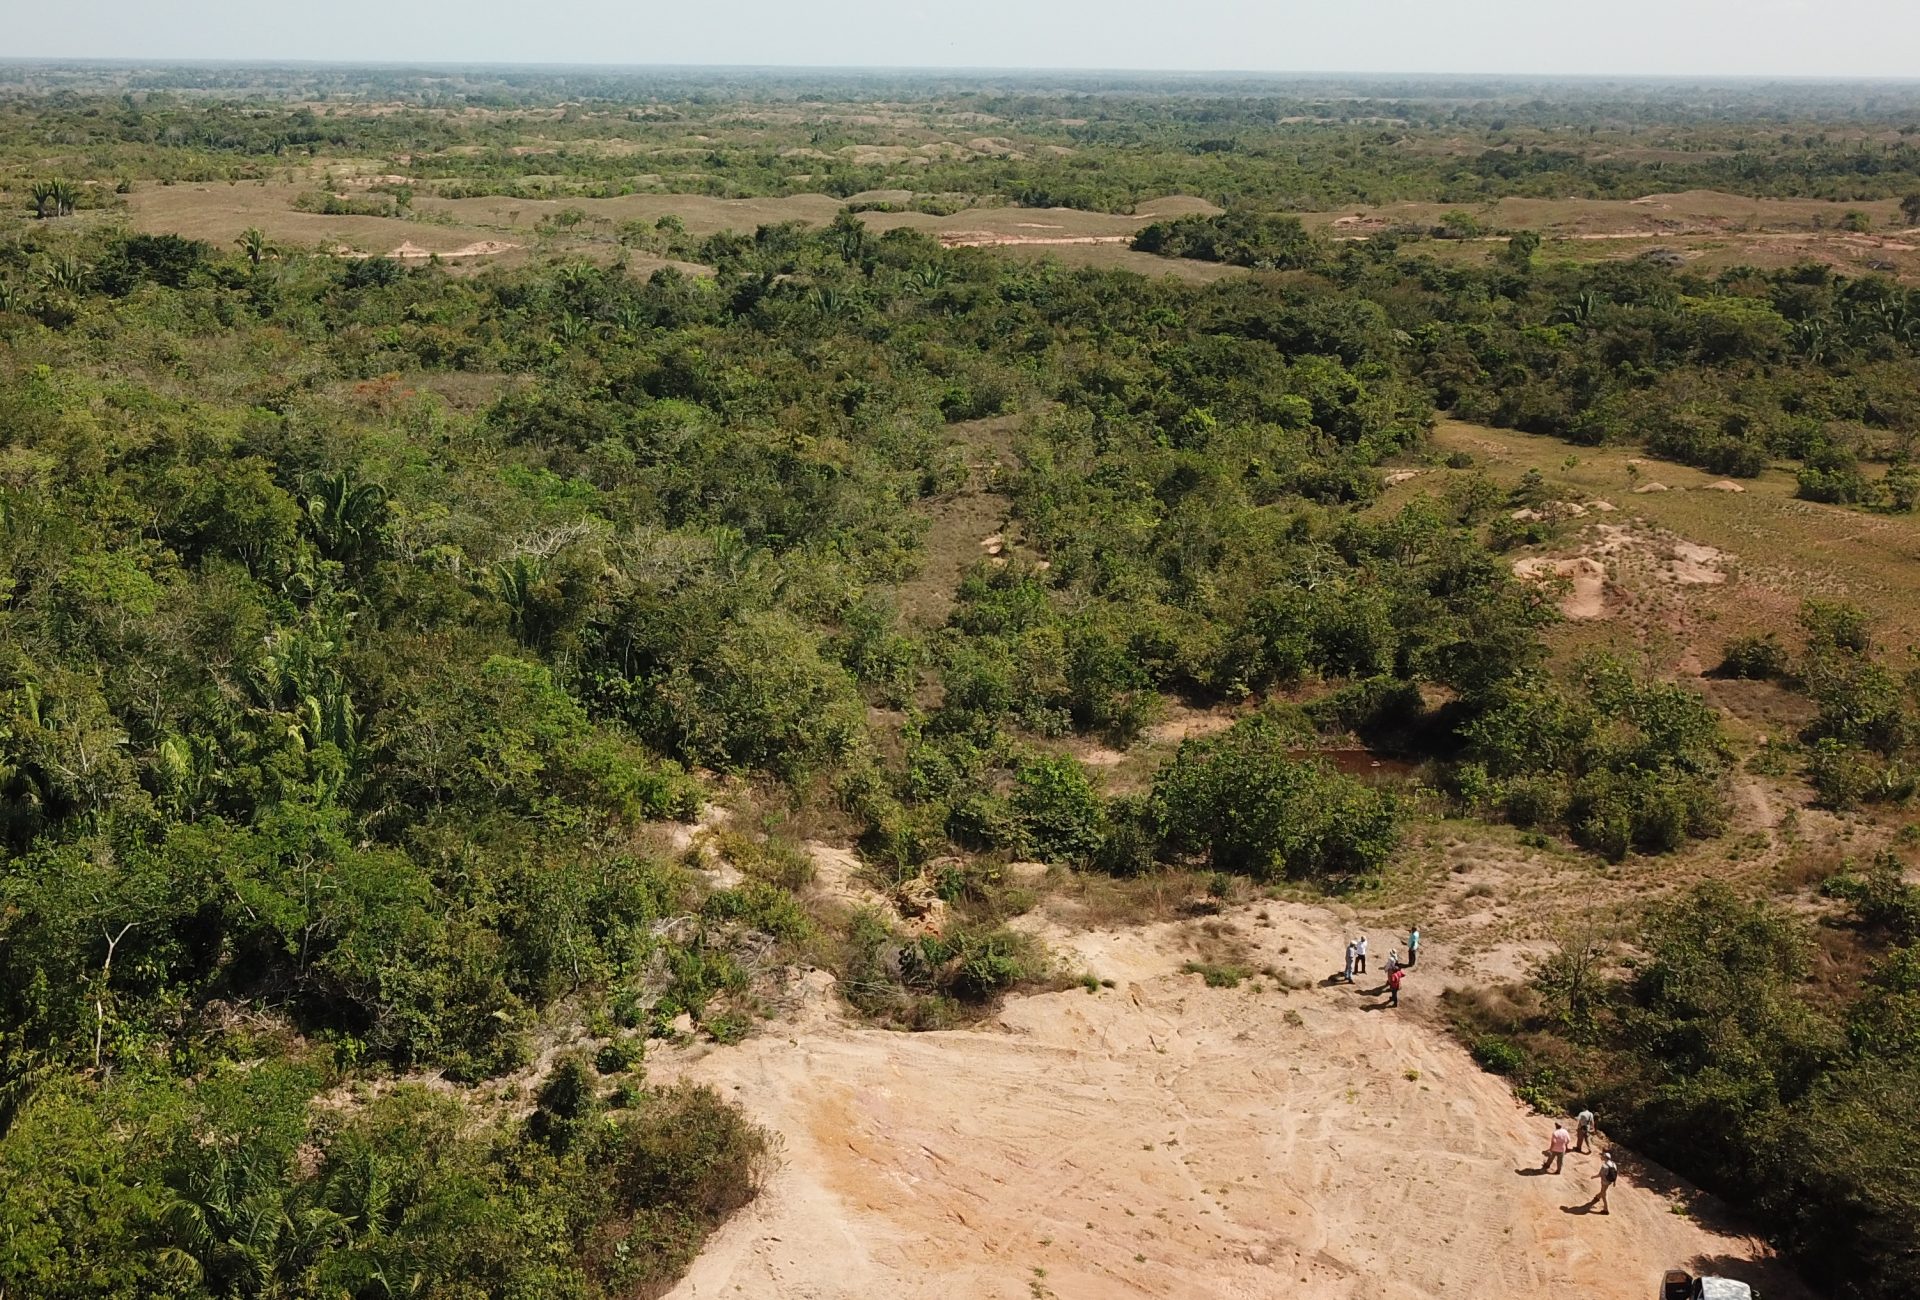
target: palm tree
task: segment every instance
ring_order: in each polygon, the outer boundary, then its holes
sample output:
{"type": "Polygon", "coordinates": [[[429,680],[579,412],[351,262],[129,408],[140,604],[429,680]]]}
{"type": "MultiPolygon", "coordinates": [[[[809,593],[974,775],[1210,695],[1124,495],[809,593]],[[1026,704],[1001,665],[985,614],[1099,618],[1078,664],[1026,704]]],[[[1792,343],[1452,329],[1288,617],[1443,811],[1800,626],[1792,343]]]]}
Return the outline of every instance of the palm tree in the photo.
{"type": "Polygon", "coordinates": [[[611,320],[623,333],[634,334],[643,329],[648,322],[648,313],[646,307],[638,301],[625,300],[617,303],[611,310],[611,320]]]}
{"type": "Polygon", "coordinates": [[[362,482],[350,470],[316,480],[306,502],[306,511],[317,542],[328,558],[351,564],[370,554],[377,545],[388,497],[385,489],[378,484],[362,482]]]}
{"type": "Polygon", "coordinates": [[[30,195],[38,219],[46,219],[49,214],[48,209],[55,205],[57,194],[56,182],[43,180],[34,183],[31,188],[30,195]]]}
{"type": "Polygon", "coordinates": [[[77,295],[83,290],[89,274],[88,268],[71,253],[49,260],[42,272],[45,283],[50,288],[77,295]]]}
{"type": "Polygon", "coordinates": [[[219,1294],[284,1294],[279,1284],[295,1275],[328,1247],[345,1243],[351,1227],[341,1215],[322,1207],[301,1205],[282,1182],[275,1155],[262,1144],[224,1140],[213,1144],[184,1144],[169,1163],[166,1189],[170,1194],[156,1226],[162,1242],[161,1253],[175,1269],[219,1294]]]}
{"type": "Polygon", "coordinates": [[[541,557],[519,554],[495,566],[496,589],[501,599],[508,607],[510,627],[522,640],[529,641],[534,637],[538,600],[537,590],[546,580],[546,563],[541,557]]]}
{"type": "Polygon", "coordinates": [[[828,234],[843,259],[850,264],[860,262],[868,246],[868,231],[864,223],[848,209],[843,208],[828,228],[828,234]]]}
{"type": "Polygon", "coordinates": [[[1601,310],[1602,301],[1593,290],[1584,290],[1572,300],[1557,307],[1551,317],[1552,323],[1563,323],[1584,326],[1592,324],[1601,310]]]}
{"type": "Polygon", "coordinates": [[[1794,322],[1791,328],[1790,337],[1793,348],[1809,360],[1817,363],[1826,358],[1832,350],[1832,338],[1827,322],[1819,317],[1807,317],[1794,322]]]}
{"type": "Polygon", "coordinates": [[[944,262],[931,262],[915,268],[907,273],[907,283],[917,294],[932,295],[947,287],[952,278],[952,272],[944,262]]]}
{"type": "Polygon", "coordinates": [[[257,269],[265,260],[276,252],[260,228],[251,225],[236,238],[236,242],[252,267],[257,269]]]}

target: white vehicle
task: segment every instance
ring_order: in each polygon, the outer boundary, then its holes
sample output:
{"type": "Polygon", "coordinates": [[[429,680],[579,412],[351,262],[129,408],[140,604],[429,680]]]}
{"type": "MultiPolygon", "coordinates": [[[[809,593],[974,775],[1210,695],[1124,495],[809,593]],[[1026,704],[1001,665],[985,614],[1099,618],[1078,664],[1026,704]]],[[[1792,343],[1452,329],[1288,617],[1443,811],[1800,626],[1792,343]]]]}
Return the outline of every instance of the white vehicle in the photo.
{"type": "Polygon", "coordinates": [[[1759,1300],[1749,1284],[1717,1276],[1693,1276],[1683,1270],[1675,1269],[1665,1273],[1661,1293],[1661,1300],[1759,1300]]]}

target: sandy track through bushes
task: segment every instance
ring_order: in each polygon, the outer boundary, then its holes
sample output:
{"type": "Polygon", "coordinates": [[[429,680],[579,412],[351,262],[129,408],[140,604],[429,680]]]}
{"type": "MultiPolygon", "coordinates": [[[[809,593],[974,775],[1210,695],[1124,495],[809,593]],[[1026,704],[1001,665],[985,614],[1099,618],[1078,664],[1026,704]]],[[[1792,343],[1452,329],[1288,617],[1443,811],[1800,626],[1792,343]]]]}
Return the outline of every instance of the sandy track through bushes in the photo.
{"type": "Polygon", "coordinates": [[[1340,949],[1340,923],[1322,909],[1269,904],[1224,918],[1050,938],[1118,987],[1020,998],[979,1029],[911,1035],[854,1027],[834,1012],[827,977],[817,975],[800,1019],[664,1072],[712,1082],[785,1137],[785,1164],[759,1200],[726,1226],[671,1296],[798,1300],[893,1298],[1330,1297],[1579,1296],[1586,1300],[1645,1300],[1663,1268],[1710,1257],[1766,1285],[1769,1300],[1801,1296],[1752,1242],[1675,1213],[1671,1180],[1629,1160],[1609,1217],[1568,1212],[1591,1196],[1597,1155],[1570,1157],[1565,1176],[1532,1176],[1549,1130],[1427,1019],[1445,972],[1416,971],[1401,1011],[1375,1010],[1378,975],[1350,987],[1212,989],[1178,968],[1198,951],[1244,944],[1244,961],[1299,979],[1322,979],[1340,949]]]}

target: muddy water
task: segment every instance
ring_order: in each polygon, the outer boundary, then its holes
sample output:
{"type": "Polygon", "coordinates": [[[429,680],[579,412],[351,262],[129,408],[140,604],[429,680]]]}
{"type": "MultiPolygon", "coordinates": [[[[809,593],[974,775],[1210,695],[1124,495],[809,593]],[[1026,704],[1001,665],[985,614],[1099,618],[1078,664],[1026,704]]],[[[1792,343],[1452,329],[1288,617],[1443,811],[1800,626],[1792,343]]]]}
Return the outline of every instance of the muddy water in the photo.
{"type": "Polygon", "coordinates": [[[1319,759],[1328,763],[1340,772],[1370,780],[1401,779],[1413,772],[1417,764],[1404,758],[1376,753],[1362,748],[1342,747],[1307,747],[1289,750],[1289,757],[1296,759],[1319,759]]]}

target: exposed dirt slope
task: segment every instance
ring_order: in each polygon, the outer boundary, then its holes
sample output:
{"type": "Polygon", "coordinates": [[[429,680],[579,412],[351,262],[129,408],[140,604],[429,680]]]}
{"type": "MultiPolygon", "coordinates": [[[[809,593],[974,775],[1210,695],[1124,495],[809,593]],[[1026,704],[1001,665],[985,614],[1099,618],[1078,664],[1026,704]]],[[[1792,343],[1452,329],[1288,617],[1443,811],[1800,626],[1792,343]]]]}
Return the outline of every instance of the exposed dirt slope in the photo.
{"type": "MultiPolygon", "coordinates": [[[[672,1296],[835,1300],[871,1297],[1109,1298],[1567,1296],[1645,1300],[1663,1268],[1705,1259],[1766,1284],[1769,1300],[1802,1295],[1749,1240],[1704,1225],[1712,1213],[1664,1175],[1629,1159],[1609,1217],[1569,1211],[1591,1196],[1598,1156],[1571,1156],[1564,1176],[1536,1175],[1548,1129],[1425,1018],[1446,974],[1433,959],[1411,979],[1401,1010],[1381,1009],[1377,975],[1350,986],[1208,988],[1179,966],[1199,952],[1243,947],[1243,961],[1297,980],[1322,980],[1341,947],[1340,923],[1323,909],[1267,904],[1225,918],[1050,938],[1118,987],[1015,999],[994,1022],[974,1030],[908,1035],[851,1027],[834,1013],[824,975],[802,1020],[679,1067],[722,1088],[786,1137],[786,1163],[760,1200],[723,1229],[672,1296]]],[[[1374,934],[1376,969],[1387,943],[1374,934]]]]}

